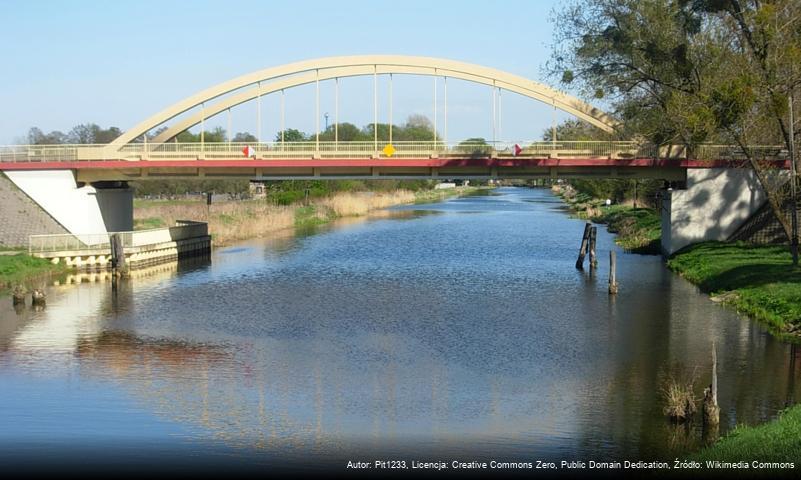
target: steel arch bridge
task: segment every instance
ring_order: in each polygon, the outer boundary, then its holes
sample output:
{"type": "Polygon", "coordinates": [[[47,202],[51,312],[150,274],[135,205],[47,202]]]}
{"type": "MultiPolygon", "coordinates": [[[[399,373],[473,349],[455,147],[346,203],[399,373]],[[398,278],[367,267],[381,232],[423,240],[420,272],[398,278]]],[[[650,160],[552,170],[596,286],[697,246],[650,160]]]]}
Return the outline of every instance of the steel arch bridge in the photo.
{"type": "MultiPolygon", "coordinates": [[[[299,86],[314,83],[317,87],[317,109],[319,113],[319,81],[358,76],[371,76],[401,74],[422,75],[447,78],[455,78],[510,91],[552,106],[610,133],[618,123],[613,118],[600,110],[576,98],[542,84],[523,77],[488,67],[438,58],[390,55],[332,57],[305,61],[261,70],[232,79],[209,88],[187,98],[142,121],[114,141],[112,145],[122,146],[171,119],[193,108],[202,107],[199,111],[163,132],[153,139],[152,143],[163,143],[185,130],[202,123],[205,118],[209,118],[233,107],[268,94],[299,86]],[[235,91],[240,92],[205,108],[205,103],[235,91]]],[[[377,89],[374,84],[374,100],[377,89]]]]}
{"type": "MultiPolygon", "coordinates": [[[[447,143],[447,78],[453,78],[489,86],[493,93],[493,110],[497,91],[507,90],[549,105],[608,132],[613,132],[619,124],[610,115],[576,98],[529,79],[489,67],[439,58],[392,55],[364,55],[321,58],[256,71],[210,87],[172,105],[137,124],[108,145],[29,145],[0,147],[0,170],[73,170],[78,181],[133,180],[155,177],[179,177],[316,178],[424,178],[439,177],[486,178],[521,178],[586,176],[609,177],[645,177],[683,180],[686,168],[701,167],[739,166],[743,160],[735,158],[736,148],[716,145],[699,149],[700,160],[662,152],[656,146],[634,142],[600,141],[596,142],[524,141],[481,144],[447,143]],[[209,119],[236,106],[272,93],[282,92],[282,132],[284,128],[283,92],[287,89],[307,84],[315,84],[316,124],[315,141],[304,142],[209,143],[204,140],[204,123],[209,119]],[[392,142],[392,78],[395,74],[433,76],[434,80],[434,131],[431,141],[413,142],[392,142]],[[343,142],[338,139],[338,79],[355,76],[373,76],[374,140],[365,142],[343,142]],[[335,141],[320,141],[320,81],[334,80],[336,86],[335,141]],[[389,141],[378,137],[377,77],[390,76],[389,141]],[[445,87],[444,118],[444,138],[437,138],[437,78],[443,78],[445,87]],[[179,143],[169,141],[195,125],[201,125],[200,143],[179,143]],[[177,119],[152,138],[147,138],[150,131],[177,119]]],[[[783,153],[775,147],[757,147],[781,161],[783,153]]],[[[260,100],[258,113],[259,135],[261,130],[260,100]]],[[[493,136],[496,116],[493,111],[493,136]]]]}

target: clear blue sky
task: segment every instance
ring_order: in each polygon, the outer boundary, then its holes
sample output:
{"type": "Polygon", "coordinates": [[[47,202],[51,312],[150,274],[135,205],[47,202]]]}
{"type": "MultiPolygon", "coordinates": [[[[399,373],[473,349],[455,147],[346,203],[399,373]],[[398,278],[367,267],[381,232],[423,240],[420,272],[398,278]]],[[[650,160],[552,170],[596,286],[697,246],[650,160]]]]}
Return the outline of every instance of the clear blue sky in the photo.
{"type": "MultiPolygon", "coordinates": [[[[499,1],[238,1],[76,1],[0,0],[0,52],[2,56],[0,143],[7,144],[24,137],[29,127],[66,131],[76,124],[89,122],[126,129],[167,106],[202,89],[250,71],[296,61],[326,56],[383,53],[440,57],[487,65],[554,85],[541,74],[552,43],[551,11],[558,0],[499,1]]],[[[489,88],[452,80],[448,85],[448,128],[451,141],[472,136],[491,137],[491,100],[489,88]]],[[[502,101],[501,138],[510,140],[538,138],[553,120],[551,108],[506,92],[502,101]]],[[[401,123],[409,114],[418,113],[431,117],[432,87],[430,77],[394,78],[394,123],[401,123]]],[[[362,126],[372,121],[372,86],[369,79],[341,79],[340,119],[362,126]]],[[[314,130],[313,88],[301,87],[287,94],[287,126],[310,132],[314,130]]],[[[267,98],[262,101],[262,136],[267,141],[278,129],[278,98],[267,98]]],[[[256,131],[255,105],[244,105],[234,111],[233,131],[256,131]]],[[[322,86],[322,112],[333,114],[332,87],[322,86]]],[[[386,121],[387,107],[382,100],[379,121],[386,121]]],[[[227,126],[225,115],[208,125],[227,126]]]]}

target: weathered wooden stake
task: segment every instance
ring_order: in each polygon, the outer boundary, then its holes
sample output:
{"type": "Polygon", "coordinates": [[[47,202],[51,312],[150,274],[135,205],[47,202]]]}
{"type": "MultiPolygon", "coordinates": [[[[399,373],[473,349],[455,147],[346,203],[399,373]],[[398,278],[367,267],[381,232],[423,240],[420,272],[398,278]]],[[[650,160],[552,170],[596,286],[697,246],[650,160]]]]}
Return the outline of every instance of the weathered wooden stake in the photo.
{"type": "Polygon", "coordinates": [[[590,233],[592,226],[590,222],[586,222],[581,244],[579,255],[576,264],[576,269],[583,269],[584,260],[587,250],[590,233]]]}
{"type": "Polygon", "coordinates": [[[121,236],[118,234],[112,234],[110,238],[111,254],[111,261],[112,269],[115,274],[120,270],[125,267],[125,258],[123,245],[121,236]]]}
{"type": "Polygon", "coordinates": [[[46,295],[42,290],[38,289],[34,289],[32,292],[32,305],[37,306],[44,306],[46,302],[46,295]]]}
{"type": "Polygon", "coordinates": [[[720,411],[717,400],[717,382],[716,359],[716,349],[715,344],[713,341],[712,350],[712,378],[711,385],[704,390],[703,413],[703,421],[704,427],[715,429],[719,426],[719,415],[720,411]]]}
{"type": "Polygon", "coordinates": [[[609,285],[608,289],[610,294],[616,294],[618,291],[618,285],[616,281],[616,253],[614,250],[610,250],[610,262],[609,281],[609,285]]]}
{"type": "Polygon", "coordinates": [[[12,303],[14,306],[21,305],[25,305],[25,296],[26,292],[24,288],[18,285],[13,289],[12,294],[12,303]]]}
{"type": "Polygon", "coordinates": [[[597,227],[591,227],[590,235],[589,240],[589,260],[590,268],[593,269],[597,268],[596,247],[597,227]]]}

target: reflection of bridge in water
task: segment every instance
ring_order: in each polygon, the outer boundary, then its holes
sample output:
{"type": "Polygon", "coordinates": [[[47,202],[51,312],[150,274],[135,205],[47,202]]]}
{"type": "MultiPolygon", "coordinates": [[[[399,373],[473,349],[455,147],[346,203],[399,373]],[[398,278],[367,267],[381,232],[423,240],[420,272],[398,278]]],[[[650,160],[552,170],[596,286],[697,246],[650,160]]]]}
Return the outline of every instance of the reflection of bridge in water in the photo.
{"type": "MultiPolygon", "coordinates": [[[[264,335],[257,338],[229,333],[196,334],[186,331],[182,310],[174,313],[175,321],[166,326],[142,320],[175,303],[167,301],[179,270],[161,269],[120,284],[116,298],[111,296],[109,284],[98,280],[84,285],[56,287],[50,294],[48,308],[42,312],[26,312],[14,331],[9,332],[1,354],[25,359],[28,364],[52,363],[55,370],[73,367],[90,378],[112,381],[113,387],[131,393],[146,410],[181,424],[198,426],[213,439],[256,452],[293,449],[301,456],[303,452],[333,455],[366,446],[381,446],[407,441],[428,447],[461,449],[465,438],[478,445],[517,438],[522,445],[541,440],[530,435],[578,430],[583,422],[599,423],[597,419],[589,420],[600,404],[626,418],[628,398],[612,391],[615,385],[629,385],[623,390],[635,398],[651,388],[658,373],[655,364],[622,364],[602,382],[594,383],[586,395],[575,395],[583,386],[549,375],[520,384],[520,378],[499,372],[493,375],[449,365],[435,357],[409,357],[410,352],[430,351],[430,346],[408,348],[411,337],[386,331],[361,332],[353,343],[312,333],[298,336],[264,335]],[[347,359],[357,354],[372,366],[365,370],[347,359]],[[471,395],[464,397],[458,384],[471,381],[471,395]],[[549,395],[533,397],[527,392],[539,389],[549,395]],[[586,418],[575,419],[574,412],[585,412],[586,418]],[[558,414],[542,417],[543,408],[558,414]]],[[[760,388],[727,387],[726,395],[737,395],[737,411],[759,411],[760,397],[735,392],[760,391],[793,399],[798,387],[793,381],[801,360],[796,353],[785,359],[785,347],[776,343],[755,361],[754,369],[763,362],[782,366],[784,374],[765,378],[760,388]]],[[[671,321],[654,329],[654,337],[662,347],[652,354],[668,359],[707,341],[684,328],[670,328],[704,313],[692,310],[674,312],[671,321]]],[[[748,339],[761,333],[757,326],[745,321],[726,330],[741,340],[730,345],[732,358],[751,356],[753,347],[748,339]]],[[[646,419],[634,416],[623,431],[611,431],[616,422],[609,421],[612,438],[636,438],[646,419]]],[[[609,332],[610,348],[624,350],[630,338],[622,332],[609,332]]],[[[201,264],[188,266],[187,279],[205,267],[201,264]]]]}

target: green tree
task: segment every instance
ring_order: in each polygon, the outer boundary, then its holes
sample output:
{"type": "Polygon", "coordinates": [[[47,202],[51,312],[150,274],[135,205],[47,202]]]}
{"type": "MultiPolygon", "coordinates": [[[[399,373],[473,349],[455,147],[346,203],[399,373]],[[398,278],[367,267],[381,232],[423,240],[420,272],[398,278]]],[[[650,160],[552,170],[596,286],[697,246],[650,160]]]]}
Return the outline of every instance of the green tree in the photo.
{"type": "MultiPolygon", "coordinates": [[[[299,142],[310,141],[306,134],[296,129],[291,128],[284,130],[283,135],[283,141],[288,142],[299,142]]],[[[282,142],[282,132],[279,131],[276,135],[275,140],[277,142],[282,142]]],[[[314,139],[312,135],[312,140],[314,139]]]]}
{"type": "Polygon", "coordinates": [[[233,142],[244,143],[253,143],[259,140],[252,134],[248,132],[238,132],[232,139],[233,142]]]}
{"type": "Polygon", "coordinates": [[[735,144],[748,161],[765,191],[774,214],[781,223],[788,238],[792,237],[789,218],[784,209],[786,190],[780,176],[770,174],[774,164],[763,161],[763,155],[748,146],[781,142],[790,150],[787,98],[801,83],[801,2],[794,0],[575,0],[556,14],[557,30],[553,57],[548,68],[566,84],[576,84],[585,95],[607,98],[624,122],[625,136],[641,135],[657,144],[684,144],[689,156],[697,156],[699,143],[712,141],[735,144]]]}

